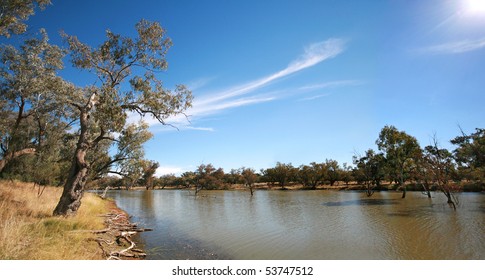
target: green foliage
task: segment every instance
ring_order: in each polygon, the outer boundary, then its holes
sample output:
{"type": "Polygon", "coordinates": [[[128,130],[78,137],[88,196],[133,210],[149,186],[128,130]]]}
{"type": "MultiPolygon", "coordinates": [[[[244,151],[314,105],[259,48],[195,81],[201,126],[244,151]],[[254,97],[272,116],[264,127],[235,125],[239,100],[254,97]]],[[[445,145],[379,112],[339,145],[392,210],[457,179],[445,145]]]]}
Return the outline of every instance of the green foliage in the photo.
{"type": "Polygon", "coordinates": [[[453,144],[458,146],[453,152],[454,158],[458,164],[461,173],[466,179],[485,182],[485,129],[476,128],[475,132],[468,135],[462,132],[462,135],[451,140],[452,145],[453,144]]]}
{"type": "Polygon", "coordinates": [[[217,169],[211,164],[202,164],[197,167],[195,174],[195,180],[196,190],[206,189],[207,190],[216,189],[220,189],[224,187],[224,172],[222,168],[217,169]]]}
{"type": "Polygon", "coordinates": [[[51,0],[2,0],[0,7],[0,35],[3,36],[10,37],[11,34],[20,34],[26,31],[27,26],[24,22],[29,18],[29,16],[34,14],[34,10],[37,5],[40,9],[44,9],[47,5],[51,4],[51,0]]]}
{"type": "Polygon", "coordinates": [[[298,177],[297,175],[298,180],[304,187],[308,187],[312,189],[316,189],[318,185],[323,184],[326,178],[327,172],[327,165],[320,163],[313,162],[308,165],[304,165],[300,166],[298,172],[298,177]]]}
{"type": "Polygon", "coordinates": [[[275,167],[266,169],[267,170],[262,170],[263,175],[265,180],[271,184],[278,184],[281,188],[285,188],[291,181],[296,181],[297,168],[293,167],[291,163],[287,164],[279,162],[277,162],[275,167]]]}
{"type": "Polygon", "coordinates": [[[393,126],[386,126],[380,131],[379,137],[376,141],[378,148],[383,154],[386,161],[386,165],[389,169],[388,171],[391,175],[391,179],[398,179],[400,185],[403,186],[405,181],[409,174],[411,166],[413,165],[413,159],[420,157],[421,149],[416,139],[403,131],[399,131],[393,126]]]}

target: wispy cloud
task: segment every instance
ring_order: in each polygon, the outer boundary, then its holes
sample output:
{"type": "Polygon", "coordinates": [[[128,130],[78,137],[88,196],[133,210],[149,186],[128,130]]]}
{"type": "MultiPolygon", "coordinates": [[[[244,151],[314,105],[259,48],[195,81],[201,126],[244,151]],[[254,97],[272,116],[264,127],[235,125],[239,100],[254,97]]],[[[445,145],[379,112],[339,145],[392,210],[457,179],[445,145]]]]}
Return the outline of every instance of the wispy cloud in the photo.
{"type": "Polygon", "coordinates": [[[315,65],[323,61],[334,57],[341,53],[344,49],[346,44],[345,40],[332,38],[328,40],[312,44],[306,47],[303,54],[297,59],[292,62],[285,68],[275,73],[257,80],[244,84],[219,93],[212,94],[203,98],[193,104],[196,105],[203,105],[225,100],[253,92],[275,81],[315,65]]]}
{"type": "Polygon", "coordinates": [[[303,98],[298,101],[309,101],[317,99],[324,97],[326,97],[330,95],[331,94],[319,94],[321,95],[317,95],[303,98]]]}
{"type": "Polygon", "coordinates": [[[366,82],[359,80],[336,80],[338,81],[333,81],[316,84],[309,85],[305,86],[299,88],[299,90],[305,91],[309,91],[322,89],[327,88],[333,88],[345,86],[355,86],[364,84],[366,82]]]}
{"type": "Polygon", "coordinates": [[[485,37],[480,39],[470,40],[465,40],[453,42],[444,43],[444,44],[435,45],[423,48],[419,50],[421,52],[435,54],[456,54],[474,51],[480,49],[485,48],[485,37]]]}
{"type": "Polygon", "coordinates": [[[209,127],[199,127],[189,126],[184,127],[189,130],[194,130],[203,131],[214,132],[215,130],[213,128],[209,127]]]}
{"type": "MultiPolygon", "coordinates": [[[[213,131],[212,128],[198,128],[191,124],[199,118],[217,114],[229,109],[272,101],[281,97],[281,93],[286,90],[266,92],[260,92],[264,87],[291,75],[316,65],[324,61],[335,57],[344,51],[346,43],[343,39],[334,38],[315,43],[305,47],[303,53],[296,59],[291,62],[283,69],[267,76],[223,90],[204,94],[203,96],[197,96],[197,89],[213,79],[214,78],[205,78],[193,82],[192,89],[195,94],[193,105],[185,114],[190,117],[190,122],[186,117],[181,115],[169,118],[166,122],[174,125],[181,129],[197,129],[207,131],[213,131]]],[[[158,122],[151,120],[147,120],[148,125],[156,125],[158,122]]],[[[346,83],[351,81],[341,81],[339,82],[346,83]]]]}

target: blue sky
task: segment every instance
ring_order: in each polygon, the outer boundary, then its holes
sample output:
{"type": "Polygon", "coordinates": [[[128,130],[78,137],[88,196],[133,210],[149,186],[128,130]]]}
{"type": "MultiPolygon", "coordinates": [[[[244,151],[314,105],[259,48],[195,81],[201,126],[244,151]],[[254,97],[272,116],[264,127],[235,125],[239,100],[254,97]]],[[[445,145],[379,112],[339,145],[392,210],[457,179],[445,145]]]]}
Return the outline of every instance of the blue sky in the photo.
{"type": "MultiPolygon", "coordinates": [[[[159,21],[175,43],[168,53],[169,70],[159,75],[169,89],[181,83],[192,88],[195,106],[189,111],[190,124],[183,118],[173,118],[168,121],[180,128],[163,127],[148,119],[155,137],[146,144],[147,158],[160,162],[159,175],[168,172],[179,173],[196,169],[196,165],[211,163],[226,170],[245,166],[257,169],[271,167],[278,161],[298,165],[324,161],[327,157],[351,164],[353,155],[374,147],[380,128],[389,124],[416,137],[424,147],[435,133],[443,147],[452,148],[448,141],[460,133],[459,126],[468,132],[485,125],[485,69],[485,1],[477,0],[448,1],[444,0],[342,1],[333,0],[263,1],[256,0],[236,1],[123,1],[117,0],[95,1],[53,0],[53,5],[29,19],[30,34],[45,26],[53,43],[62,43],[57,31],[63,30],[94,46],[102,42],[106,29],[126,35],[134,34],[134,24],[142,18],[159,21]]],[[[93,83],[94,77],[69,67],[62,74],[68,79],[80,85],[93,83]]]]}

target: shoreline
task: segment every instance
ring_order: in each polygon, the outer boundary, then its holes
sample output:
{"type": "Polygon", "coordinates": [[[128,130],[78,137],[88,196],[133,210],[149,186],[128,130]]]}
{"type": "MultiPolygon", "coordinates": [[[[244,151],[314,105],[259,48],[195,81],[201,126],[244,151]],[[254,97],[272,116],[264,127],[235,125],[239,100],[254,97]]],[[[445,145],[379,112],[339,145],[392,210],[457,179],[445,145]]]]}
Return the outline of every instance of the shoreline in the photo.
{"type": "Polygon", "coordinates": [[[146,252],[140,247],[140,242],[136,243],[132,240],[139,232],[151,231],[151,229],[139,228],[136,223],[131,223],[129,214],[117,206],[115,201],[102,199],[108,203],[108,208],[109,212],[103,215],[104,219],[105,229],[92,231],[97,237],[90,239],[96,242],[101,250],[101,253],[106,260],[141,260],[146,258],[147,256],[146,252]]]}

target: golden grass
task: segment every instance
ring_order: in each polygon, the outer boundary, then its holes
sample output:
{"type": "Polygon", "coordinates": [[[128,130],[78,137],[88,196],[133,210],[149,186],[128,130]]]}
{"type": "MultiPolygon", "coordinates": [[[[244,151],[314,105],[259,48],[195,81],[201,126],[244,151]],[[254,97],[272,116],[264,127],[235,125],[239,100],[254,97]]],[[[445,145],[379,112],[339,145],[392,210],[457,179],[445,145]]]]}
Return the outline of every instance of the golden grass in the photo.
{"type": "Polygon", "coordinates": [[[38,187],[33,188],[33,184],[14,182],[0,181],[0,260],[14,259],[35,260],[43,259],[52,260],[101,259],[102,255],[97,243],[89,240],[93,235],[90,230],[102,229],[104,218],[99,216],[108,212],[108,203],[96,196],[89,193],[84,195],[80,209],[75,217],[54,217],[52,213],[61,194],[62,188],[47,187],[42,194],[38,197],[38,187]]]}

